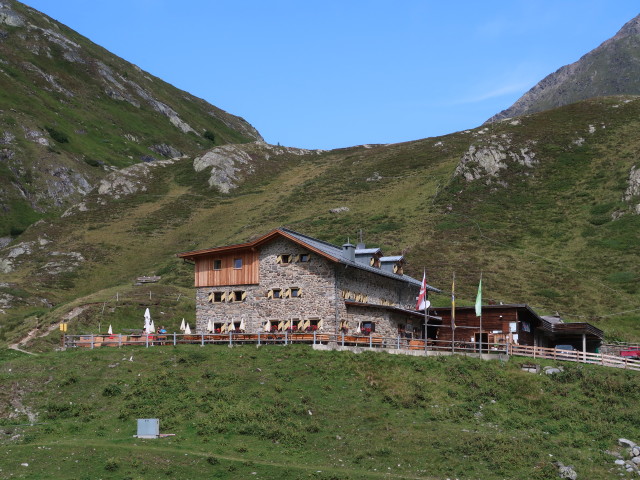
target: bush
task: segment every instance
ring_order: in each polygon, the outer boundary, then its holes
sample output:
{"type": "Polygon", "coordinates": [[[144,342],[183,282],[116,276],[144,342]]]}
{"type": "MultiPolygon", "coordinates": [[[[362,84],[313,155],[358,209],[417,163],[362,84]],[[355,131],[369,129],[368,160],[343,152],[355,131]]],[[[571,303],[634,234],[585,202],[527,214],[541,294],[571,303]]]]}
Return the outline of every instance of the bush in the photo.
{"type": "Polygon", "coordinates": [[[209,130],[205,130],[204,134],[203,135],[204,138],[209,140],[214,143],[215,143],[215,134],[209,130]]]}
{"type": "Polygon", "coordinates": [[[113,458],[111,458],[106,461],[105,466],[105,470],[110,471],[114,471],[118,470],[119,466],[118,462],[113,458]]]}
{"type": "Polygon", "coordinates": [[[45,127],[45,130],[48,132],[52,139],[59,143],[69,143],[69,137],[64,133],[59,131],[52,127],[45,127]]]}

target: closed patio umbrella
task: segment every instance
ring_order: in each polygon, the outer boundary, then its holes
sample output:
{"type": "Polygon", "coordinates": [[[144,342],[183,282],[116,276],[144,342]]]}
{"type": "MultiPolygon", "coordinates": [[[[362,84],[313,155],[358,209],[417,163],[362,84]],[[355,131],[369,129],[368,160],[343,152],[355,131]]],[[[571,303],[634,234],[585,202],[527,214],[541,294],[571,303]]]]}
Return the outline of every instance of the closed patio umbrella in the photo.
{"type": "Polygon", "coordinates": [[[191,330],[189,324],[187,323],[185,328],[185,332],[184,333],[188,335],[192,334],[191,333],[191,330]]]}

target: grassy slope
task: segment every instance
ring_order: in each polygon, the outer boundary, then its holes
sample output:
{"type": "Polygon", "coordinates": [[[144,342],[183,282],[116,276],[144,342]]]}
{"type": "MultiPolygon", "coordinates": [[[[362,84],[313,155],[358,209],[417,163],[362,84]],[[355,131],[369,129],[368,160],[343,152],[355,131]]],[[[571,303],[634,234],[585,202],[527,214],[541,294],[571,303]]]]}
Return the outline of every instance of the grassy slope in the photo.
{"type": "MultiPolygon", "coordinates": [[[[30,293],[43,296],[61,305],[94,292],[129,283],[138,275],[160,273],[165,285],[191,286],[192,267],[175,260],[175,252],[240,242],[281,225],[340,244],[363,230],[366,244],[381,246],[389,254],[404,250],[408,259],[407,273],[417,277],[426,265],[430,282],[446,291],[455,270],[459,304],[472,304],[478,279],[483,271],[485,301],[527,302],[543,314],[557,311],[570,320],[589,320],[605,330],[610,339],[640,340],[640,335],[634,327],[638,319],[638,216],[627,214],[613,222],[611,213],[629,209],[622,201],[629,172],[640,144],[637,132],[640,103],[609,99],[583,103],[524,118],[519,126],[505,122],[488,129],[457,133],[439,138],[371,148],[359,147],[303,156],[275,155],[255,161],[255,173],[239,188],[226,196],[206,188],[207,173],[194,174],[189,159],[165,169],[157,169],[146,193],[101,205],[88,198],[89,211],[34,227],[20,237],[24,242],[46,236],[52,242],[6,278],[30,293]],[[511,165],[500,177],[506,187],[479,180],[468,183],[452,174],[468,146],[498,141],[505,135],[510,136],[514,152],[526,144],[535,151],[538,164],[530,169],[511,165]],[[41,272],[51,250],[81,252],[88,261],[76,272],[51,277],[41,272]],[[329,213],[329,209],[346,205],[351,210],[338,214],[329,213]],[[598,126],[590,135],[589,125],[598,126]],[[582,146],[573,143],[583,137],[582,146]]],[[[19,322],[30,311],[17,309],[11,321],[19,322]]],[[[449,303],[447,294],[432,299],[437,306],[449,303]]]]}
{"type": "Polygon", "coordinates": [[[107,173],[100,165],[121,167],[140,162],[144,156],[160,157],[148,147],[166,143],[186,154],[194,155],[214,145],[245,142],[254,139],[242,132],[246,122],[160,80],[119,58],[70,29],[26,7],[16,4],[16,11],[25,16],[32,25],[55,32],[80,45],[78,51],[84,62],[73,62],[64,58],[66,50],[52,41],[39,30],[16,27],[6,29],[7,36],[0,41],[0,53],[4,61],[0,65],[0,134],[11,133],[16,139],[2,147],[14,152],[20,168],[9,163],[0,165],[0,187],[6,191],[0,200],[12,207],[0,217],[0,236],[21,231],[34,221],[65,209],[68,204],[59,205],[39,197],[47,187],[47,180],[56,180],[50,172],[61,166],[83,175],[92,183],[107,173]],[[169,106],[198,133],[185,134],[170,123],[169,119],[152,108],[126,81],[133,81],[156,100],[169,106]],[[114,86],[102,79],[97,62],[107,65],[118,82],[125,86],[140,106],[136,107],[123,100],[115,100],[105,95],[105,88],[114,86]],[[25,138],[25,128],[40,131],[49,139],[51,147],[41,146],[25,138]],[[33,71],[31,65],[51,76],[58,85],[72,93],[71,97],[58,91],[39,73],[33,71]],[[56,142],[46,133],[45,128],[53,128],[67,137],[68,142],[56,142]],[[20,184],[29,194],[27,200],[15,190],[14,184],[20,184]],[[207,130],[215,135],[215,142],[201,136],[207,130]]]}
{"type": "Polygon", "coordinates": [[[640,394],[638,374],[592,366],[566,365],[564,373],[551,376],[521,372],[518,358],[505,363],[459,357],[423,358],[370,353],[315,352],[308,347],[211,347],[186,346],[72,351],[31,357],[0,351],[0,383],[11,387],[0,390],[0,432],[2,476],[21,475],[25,478],[148,478],[161,475],[185,478],[246,478],[256,471],[256,478],[299,479],[429,478],[538,479],[557,478],[553,460],[574,465],[580,477],[609,478],[614,458],[604,451],[616,449],[617,437],[640,438],[640,429],[627,402],[640,394]],[[134,439],[137,418],[160,418],[162,433],[172,433],[176,436],[153,441],[134,439]],[[37,425],[28,427],[25,410],[37,415],[37,425]]]}

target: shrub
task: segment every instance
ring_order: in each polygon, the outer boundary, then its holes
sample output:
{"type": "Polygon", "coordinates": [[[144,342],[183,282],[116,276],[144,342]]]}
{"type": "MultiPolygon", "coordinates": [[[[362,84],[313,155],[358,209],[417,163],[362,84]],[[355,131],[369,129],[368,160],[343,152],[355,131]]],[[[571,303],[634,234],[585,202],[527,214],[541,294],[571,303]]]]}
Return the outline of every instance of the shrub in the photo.
{"type": "Polygon", "coordinates": [[[52,139],[59,143],[69,143],[69,137],[64,133],[59,131],[52,127],[47,127],[44,129],[48,132],[52,139]]]}
{"type": "Polygon", "coordinates": [[[209,130],[205,130],[203,137],[209,140],[214,143],[215,143],[215,134],[209,130]]]}

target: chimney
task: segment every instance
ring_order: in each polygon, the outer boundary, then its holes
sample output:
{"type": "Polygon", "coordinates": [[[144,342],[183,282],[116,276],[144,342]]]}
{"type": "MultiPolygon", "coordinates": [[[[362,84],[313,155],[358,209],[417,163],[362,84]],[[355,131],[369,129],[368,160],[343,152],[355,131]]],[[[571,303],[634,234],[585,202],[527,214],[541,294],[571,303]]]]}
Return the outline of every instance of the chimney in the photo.
{"type": "Polygon", "coordinates": [[[343,250],[343,257],[347,260],[353,262],[355,262],[355,252],[356,248],[354,244],[353,246],[349,241],[342,246],[343,250]]]}

